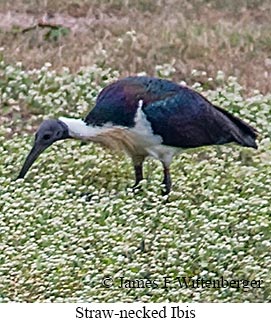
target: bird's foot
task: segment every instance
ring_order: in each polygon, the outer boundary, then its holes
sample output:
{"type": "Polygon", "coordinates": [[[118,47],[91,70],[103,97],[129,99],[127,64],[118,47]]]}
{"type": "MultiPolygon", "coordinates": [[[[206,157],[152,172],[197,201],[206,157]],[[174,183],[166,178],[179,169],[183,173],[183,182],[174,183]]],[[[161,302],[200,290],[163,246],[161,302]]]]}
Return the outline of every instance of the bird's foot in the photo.
{"type": "Polygon", "coordinates": [[[166,187],[162,188],[161,194],[164,196],[165,196],[169,194],[171,189],[169,187],[166,187]]]}
{"type": "Polygon", "coordinates": [[[134,193],[136,193],[142,191],[142,186],[140,182],[136,182],[131,188],[134,193]]]}
{"type": "Polygon", "coordinates": [[[67,193],[71,195],[76,196],[80,198],[85,198],[85,199],[88,203],[92,198],[94,194],[90,192],[87,191],[83,192],[82,191],[79,195],[78,192],[75,190],[67,190],[67,193]]]}
{"type": "Polygon", "coordinates": [[[93,196],[93,194],[89,192],[87,192],[82,194],[81,193],[81,197],[84,197],[86,202],[90,202],[93,196]]]}

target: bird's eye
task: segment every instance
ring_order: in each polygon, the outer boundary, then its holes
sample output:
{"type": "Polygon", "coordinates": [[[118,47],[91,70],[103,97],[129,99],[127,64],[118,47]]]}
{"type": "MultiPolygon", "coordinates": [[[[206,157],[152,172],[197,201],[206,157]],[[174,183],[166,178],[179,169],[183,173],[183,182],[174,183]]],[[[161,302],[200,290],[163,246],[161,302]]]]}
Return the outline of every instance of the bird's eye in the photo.
{"type": "Polygon", "coordinates": [[[50,135],[49,134],[45,134],[43,137],[43,140],[47,140],[50,139],[50,135]]]}

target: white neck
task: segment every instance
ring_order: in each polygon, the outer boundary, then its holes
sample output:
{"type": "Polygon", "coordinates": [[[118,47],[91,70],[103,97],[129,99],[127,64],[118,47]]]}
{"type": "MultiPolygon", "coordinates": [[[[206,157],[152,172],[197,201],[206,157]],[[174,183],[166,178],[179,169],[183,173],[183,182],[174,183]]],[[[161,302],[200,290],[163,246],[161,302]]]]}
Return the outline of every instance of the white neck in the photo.
{"type": "Polygon", "coordinates": [[[134,136],[130,135],[126,132],[127,130],[125,127],[115,126],[109,123],[102,126],[96,126],[88,125],[83,121],[78,119],[74,119],[61,117],[59,120],[66,124],[68,128],[70,136],[77,139],[92,141],[98,143],[102,144],[104,146],[113,150],[123,150],[132,155],[135,148],[134,136]]]}
{"type": "Polygon", "coordinates": [[[70,118],[62,117],[60,117],[59,120],[66,124],[68,128],[69,132],[69,135],[74,138],[81,139],[89,139],[94,138],[99,134],[108,130],[108,127],[97,127],[89,125],[86,124],[83,120],[70,118]]]}

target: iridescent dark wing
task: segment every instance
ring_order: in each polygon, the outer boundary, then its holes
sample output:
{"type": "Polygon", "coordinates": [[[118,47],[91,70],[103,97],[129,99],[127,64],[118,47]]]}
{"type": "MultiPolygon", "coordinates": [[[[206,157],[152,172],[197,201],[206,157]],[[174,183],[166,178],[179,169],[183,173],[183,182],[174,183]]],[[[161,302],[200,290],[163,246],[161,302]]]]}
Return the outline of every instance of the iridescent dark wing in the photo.
{"type": "Polygon", "coordinates": [[[186,148],[190,148],[208,145],[214,145],[223,144],[231,142],[236,142],[244,146],[257,147],[255,142],[256,134],[254,129],[243,121],[224,110],[214,106],[200,94],[186,87],[182,87],[180,91],[174,96],[167,98],[163,100],[154,102],[146,106],[143,110],[147,116],[147,120],[150,122],[154,133],[161,136],[165,145],[186,148]]]}

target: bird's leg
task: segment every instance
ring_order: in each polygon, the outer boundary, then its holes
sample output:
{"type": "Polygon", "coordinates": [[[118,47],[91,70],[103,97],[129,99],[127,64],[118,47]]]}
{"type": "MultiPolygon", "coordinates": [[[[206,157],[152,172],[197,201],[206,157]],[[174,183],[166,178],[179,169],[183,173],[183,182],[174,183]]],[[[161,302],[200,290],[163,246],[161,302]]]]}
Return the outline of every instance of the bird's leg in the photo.
{"type": "Polygon", "coordinates": [[[135,183],[132,188],[134,189],[136,188],[140,188],[140,185],[139,185],[143,178],[143,165],[144,157],[140,156],[136,156],[138,157],[134,157],[133,160],[135,176],[135,183]]]}
{"type": "Polygon", "coordinates": [[[165,186],[165,190],[162,191],[163,195],[168,195],[170,193],[171,189],[171,178],[169,166],[168,166],[163,163],[163,167],[164,177],[162,184],[166,185],[165,186]]]}
{"type": "Polygon", "coordinates": [[[143,178],[143,163],[142,163],[138,165],[134,165],[135,177],[135,183],[133,187],[133,188],[137,187],[139,183],[140,183],[143,178]]]}

